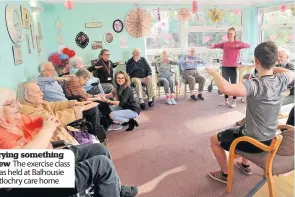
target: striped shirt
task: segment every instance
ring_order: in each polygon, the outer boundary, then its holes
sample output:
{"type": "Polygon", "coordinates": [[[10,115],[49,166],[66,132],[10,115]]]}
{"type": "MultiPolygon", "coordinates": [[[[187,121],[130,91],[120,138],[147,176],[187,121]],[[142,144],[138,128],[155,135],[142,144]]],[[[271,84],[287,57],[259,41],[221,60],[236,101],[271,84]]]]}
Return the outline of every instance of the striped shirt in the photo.
{"type": "Polygon", "coordinates": [[[71,78],[68,80],[70,81],[65,81],[64,88],[64,92],[67,97],[77,96],[81,96],[82,97],[87,101],[88,95],[83,87],[80,83],[78,77],[75,75],[68,75],[67,77],[71,78]]]}

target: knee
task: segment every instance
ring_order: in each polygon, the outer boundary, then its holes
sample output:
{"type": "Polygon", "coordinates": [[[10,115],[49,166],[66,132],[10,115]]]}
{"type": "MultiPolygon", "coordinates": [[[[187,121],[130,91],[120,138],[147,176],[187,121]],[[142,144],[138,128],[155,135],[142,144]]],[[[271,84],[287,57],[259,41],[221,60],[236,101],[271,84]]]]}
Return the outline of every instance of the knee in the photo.
{"type": "Polygon", "coordinates": [[[93,155],[99,156],[103,156],[109,159],[110,159],[110,154],[108,150],[103,144],[98,143],[94,143],[90,145],[92,147],[88,148],[89,151],[93,150],[92,151],[97,153],[93,155]]]}
{"type": "Polygon", "coordinates": [[[138,78],[132,78],[131,82],[132,80],[132,84],[133,83],[137,85],[141,84],[141,80],[138,78]]]}
{"type": "Polygon", "coordinates": [[[105,168],[108,172],[112,167],[113,166],[112,163],[111,159],[107,156],[103,155],[97,155],[99,156],[95,156],[95,160],[97,160],[99,162],[98,169],[101,165],[101,167],[104,166],[104,170],[105,168]]]}
{"type": "Polygon", "coordinates": [[[109,115],[109,116],[112,120],[113,118],[114,117],[112,111],[109,115]]]}
{"type": "Polygon", "coordinates": [[[215,134],[211,136],[210,139],[211,145],[215,145],[219,143],[218,142],[217,134],[215,134]]]}

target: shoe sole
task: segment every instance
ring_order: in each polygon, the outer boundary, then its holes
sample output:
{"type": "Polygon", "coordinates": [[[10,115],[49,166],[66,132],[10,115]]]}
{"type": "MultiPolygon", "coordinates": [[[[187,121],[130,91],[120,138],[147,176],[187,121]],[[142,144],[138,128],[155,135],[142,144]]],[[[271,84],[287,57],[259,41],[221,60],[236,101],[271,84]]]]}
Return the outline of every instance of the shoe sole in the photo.
{"type": "Polygon", "coordinates": [[[227,184],[227,181],[224,181],[219,179],[215,177],[209,173],[208,172],[209,177],[210,177],[215,180],[222,183],[227,184]]]}
{"type": "Polygon", "coordinates": [[[243,171],[245,170],[236,163],[234,164],[246,175],[251,175],[252,173],[253,172],[248,173],[245,171],[243,171]]]}

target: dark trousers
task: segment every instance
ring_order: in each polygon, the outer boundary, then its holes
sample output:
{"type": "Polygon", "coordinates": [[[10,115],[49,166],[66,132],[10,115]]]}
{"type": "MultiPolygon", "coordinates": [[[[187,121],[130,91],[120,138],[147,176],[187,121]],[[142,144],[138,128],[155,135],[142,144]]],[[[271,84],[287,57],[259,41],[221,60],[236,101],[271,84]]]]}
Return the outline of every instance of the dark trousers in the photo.
{"type": "Polygon", "coordinates": [[[293,107],[290,112],[288,118],[287,122],[286,123],[286,124],[294,126],[294,107],[293,107]]]}
{"type": "MultiPolygon", "coordinates": [[[[222,77],[226,80],[232,84],[235,84],[237,80],[237,72],[236,67],[224,67],[223,65],[222,70],[222,77]]],[[[225,96],[226,99],[230,96],[226,95],[225,96]]],[[[235,95],[234,97],[233,95],[233,99],[236,99],[235,95]]]]}
{"type": "Polygon", "coordinates": [[[0,196],[7,197],[68,197],[84,191],[93,185],[94,189],[94,197],[119,197],[120,195],[121,183],[114,166],[110,158],[110,155],[106,147],[101,144],[94,143],[94,144],[74,146],[69,148],[74,152],[76,164],[75,163],[76,184],[75,188],[19,188],[14,188],[9,191],[0,191],[0,196]]]}

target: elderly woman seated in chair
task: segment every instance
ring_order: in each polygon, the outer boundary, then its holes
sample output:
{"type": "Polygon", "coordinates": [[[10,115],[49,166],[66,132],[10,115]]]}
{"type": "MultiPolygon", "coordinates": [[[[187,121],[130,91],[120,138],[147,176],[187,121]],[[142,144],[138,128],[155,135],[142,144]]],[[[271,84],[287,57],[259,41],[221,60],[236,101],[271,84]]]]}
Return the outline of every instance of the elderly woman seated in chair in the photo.
{"type": "Polygon", "coordinates": [[[100,126],[99,111],[97,108],[97,103],[89,101],[85,102],[78,102],[74,100],[70,101],[52,102],[48,102],[43,100],[43,94],[38,85],[33,81],[23,83],[18,86],[17,95],[18,101],[23,105],[20,109],[20,113],[35,116],[39,116],[45,118],[54,115],[59,121],[61,126],[57,127],[57,134],[53,140],[64,140],[69,143],[74,144],[78,144],[78,142],[67,132],[65,128],[68,124],[78,120],[82,119],[83,116],[92,123],[93,129],[87,132],[94,135],[102,142],[106,139],[106,135],[104,129],[100,126]]]}
{"type": "Polygon", "coordinates": [[[176,82],[175,75],[171,70],[173,65],[178,65],[178,62],[170,58],[168,53],[167,50],[163,50],[161,55],[155,59],[152,65],[156,67],[157,72],[158,76],[158,82],[163,83],[166,96],[166,103],[169,105],[176,105],[177,103],[174,98],[175,90],[175,84],[176,82]]]}
{"type": "MultiPolygon", "coordinates": [[[[92,144],[88,145],[69,145],[65,148],[74,153],[76,165],[75,166],[75,173],[76,181],[75,188],[14,188],[10,190],[0,190],[0,196],[13,197],[17,196],[44,197],[63,197],[75,195],[84,191],[92,186],[94,189],[94,197],[133,197],[137,195],[138,191],[137,187],[121,186],[120,183],[120,179],[112,162],[109,151],[101,144],[92,144]]],[[[46,117],[34,117],[20,114],[21,108],[21,104],[17,101],[14,93],[8,89],[0,88],[0,149],[52,149],[51,141],[60,123],[54,116],[49,115],[46,117]]]]}

